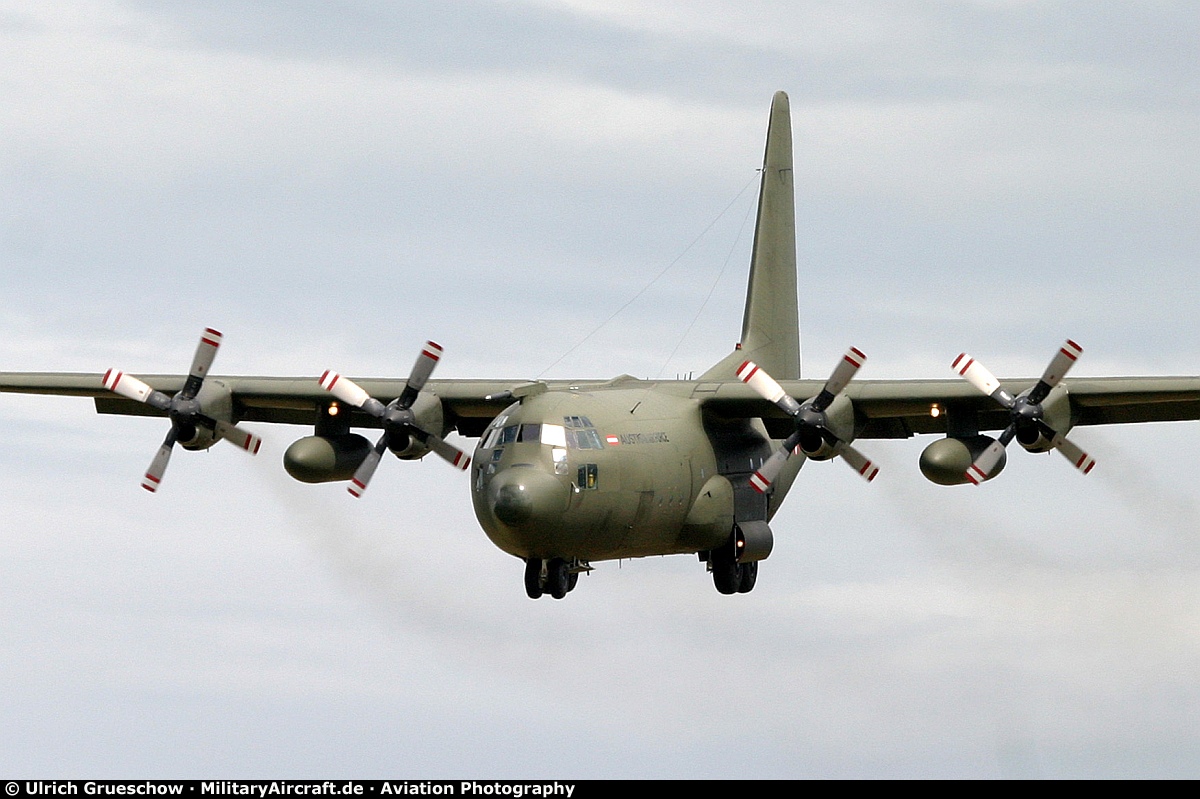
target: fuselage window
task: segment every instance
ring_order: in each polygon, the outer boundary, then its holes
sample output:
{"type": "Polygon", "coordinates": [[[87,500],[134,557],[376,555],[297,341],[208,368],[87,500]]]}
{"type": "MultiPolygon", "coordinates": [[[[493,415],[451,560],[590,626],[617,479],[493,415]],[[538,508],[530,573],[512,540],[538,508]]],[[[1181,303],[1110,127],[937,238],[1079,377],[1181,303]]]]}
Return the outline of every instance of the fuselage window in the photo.
{"type": "Polygon", "coordinates": [[[490,425],[481,445],[482,449],[490,449],[497,445],[507,420],[507,415],[499,415],[490,425]]]}
{"type": "Polygon", "coordinates": [[[516,441],[519,429],[519,425],[509,425],[504,427],[496,441],[494,446],[501,446],[516,441]]]}
{"type": "Polygon", "coordinates": [[[564,417],[565,434],[567,446],[573,449],[602,449],[603,445],[599,436],[587,417],[575,416],[564,417]]]}
{"type": "Polygon", "coordinates": [[[598,470],[596,464],[585,464],[578,467],[577,472],[577,485],[579,489],[596,489],[598,481],[598,470]]]}
{"type": "Polygon", "coordinates": [[[575,446],[580,449],[602,449],[603,445],[598,433],[594,429],[574,430],[574,436],[575,446]]]}
{"type": "Polygon", "coordinates": [[[543,424],[541,427],[541,443],[555,447],[566,447],[566,432],[563,426],[551,424],[543,424]]]}

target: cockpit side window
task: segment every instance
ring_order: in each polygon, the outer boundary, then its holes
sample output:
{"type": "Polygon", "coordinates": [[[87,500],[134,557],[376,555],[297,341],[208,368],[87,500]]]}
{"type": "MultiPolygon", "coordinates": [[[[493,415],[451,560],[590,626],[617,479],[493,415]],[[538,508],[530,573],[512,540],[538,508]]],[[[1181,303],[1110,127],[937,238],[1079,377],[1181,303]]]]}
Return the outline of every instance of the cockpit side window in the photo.
{"type": "Polygon", "coordinates": [[[603,445],[598,433],[592,426],[589,418],[581,416],[568,416],[564,418],[565,436],[568,447],[572,449],[602,449],[603,445]]]}
{"type": "Polygon", "coordinates": [[[583,430],[569,431],[568,442],[571,447],[579,449],[602,449],[603,445],[597,432],[593,429],[583,430]]]}
{"type": "Polygon", "coordinates": [[[598,469],[596,464],[583,464],[578,467],[576,484],[579,489],[586,490],[596,489],[598,485],[598,469]]]}
{"type": "Polygon", "coordinates": [[[566,433],[563,426],[551,424],[543,424],[541,427],[541,442],[544,444],[557,447],[566,447],[566,433]]]}
{"type": "Polygon", "coordinates": [[[508,417],[507,414],[501,414],[492,421],[482,442],[481,447],[484,449],[489,449],[496,446],[508,417]]]}

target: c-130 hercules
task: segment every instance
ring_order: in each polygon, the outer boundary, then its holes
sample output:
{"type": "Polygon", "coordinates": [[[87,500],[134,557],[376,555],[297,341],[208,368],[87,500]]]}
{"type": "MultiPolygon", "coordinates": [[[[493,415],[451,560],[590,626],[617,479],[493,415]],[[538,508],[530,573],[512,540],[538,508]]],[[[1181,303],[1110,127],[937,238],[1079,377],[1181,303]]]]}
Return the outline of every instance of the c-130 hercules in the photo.
{"type": "Polygon", "coordinates": [[[527,596],[563,598],[593,562],[657,555],[697,554],[722,594],[749,593],[774,544],[770,523],[806,461],[841,459],[870,482],[879,469],[852,444],[857,440],[940,434],[920,455],[920,470],[930,481],[945,485],[984,482],[1001,472],[1012,439],[1032,453],[1056,449],[1085,474],[1095,461],[1067,436],[1074,426],[1200,419],[1200,377],[1063,379],[1083,350],[1067,340],[1039,380],[999,380],[965,352],[953,360],[953,370],[965,379],[852,381],[866,356],[852,346],[825,381],[801,379],[790,114],[787,94],[778,91],[771,105],[742,334],[736,349],[695,380],[649,380],[623,376],[608,380],[431,380],[443,349],[428,341],[407,379],[350,379],[331,371],[314,377],[207,377],[222,336],[210,328],[203,333],[189,375],[134,377],[112,368],[104,374],[0,373],[0,391],[93,397],[99,413],[168,416],[171,426],[142,483],[146,490],[157,491],[175,443],[192,450],[206,449],[222,438],[256,454],[261,440],[240,422],[316,425],[312,435],[296,440],[285,453],[284,466],[292,478],[309,483],[350,480],[349,493],[361,497],[385,451],[409,461],[432,452],[469,475],[474,511],[485,533],[500,549],[524,560],[527,596]],[[443,439],[451,431],[480,439],[471,458],[443,439]],[[383,429],[374,446],[352,428],[383,429]]]}

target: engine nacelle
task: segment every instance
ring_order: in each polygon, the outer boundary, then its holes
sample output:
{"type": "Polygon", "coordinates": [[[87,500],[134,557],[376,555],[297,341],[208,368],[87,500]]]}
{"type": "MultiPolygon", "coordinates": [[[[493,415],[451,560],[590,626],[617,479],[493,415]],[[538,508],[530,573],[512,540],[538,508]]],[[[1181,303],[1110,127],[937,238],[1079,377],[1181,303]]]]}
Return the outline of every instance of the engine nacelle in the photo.
{"type": "MultiPolygon", "coordinates": [[[[825,426],[837,439],[849,445],[854,440],[854,410],[852,402],[844,395],[838,395],[825,411],[825,426]]],[[[799,448],[807,458],[817,461],[829,460],[837,454],[831,445],[815,430],[802,430],[799,444],[799,448]]]]}
{"type": "MultiPolygon", "coordinates": [[[[1042,421],[1053,430],[1064,436],[1069,432],[1072,426],[1071,411],[1065,384],[1059,384],[1047,396],[1042,405],[1042,421]]],[[[1036,426],[1017,427],[1016,441],[1027,451],[1035,453],[1044,453],[1053,450],[1053,442],[1036,426]]]]}
{"type": "MultiPolygon", "coordinates": [[[[196,398],[204,415],[216,420],[233,423],[232,414],[233,404],[231,391],[225,384],[216,379],[210,378],[205,380],[196,398]]],[[[177,441],[183,448],[194,451],[207,449],[213,446],[218,439],[213,431],[201,425],[190,425],[180,429],[177,441]]]]}
{"type": "MultiPolygon", "coordinates": [[[[985,449],[995,442],[994,438],[984,435],[977,435],[972,437],[960,438],[947,437],[933,442],[921,453],[919,464],[922,474],[931,482],[941,485],[958,485],[967,483],[966,471],[985,449]]],[[[991,479],[1002,471],[1006,463],[1006,454],[1002,454],[997,464],[986,479],[991,479]]]]}
{"type": "Polygon", "coordinates": [[[1016,435],[1017,442],[1027,451],[1035,453],[1043,453],[1048,452],[1053,448],[1052,441],[1044,435],[1040,428],[1034,427],[1018,427],[1016,435]]]}
{"type": "MultiPolygon", "coordinates": [[[[428,391],[423,391],[416,399],[410,409],[415,426],[423,430],[441,437],[445,435],[443,410],[440,399],[428,391]]],[[[432,450],[412,435],[394,433],[389,443],[389,450],[399,458],[407,460],[414,460],[422,458],[432,450]]]]}
{"type": "Polygon", "coordinates": [[[349,433],[324,436],[309,436],[295,441],[284,454],[284,466],[289,475],[300,482],[315,483],[349,480],[365,459],[372,448],[370,442],[361,435],[349,433]]]}

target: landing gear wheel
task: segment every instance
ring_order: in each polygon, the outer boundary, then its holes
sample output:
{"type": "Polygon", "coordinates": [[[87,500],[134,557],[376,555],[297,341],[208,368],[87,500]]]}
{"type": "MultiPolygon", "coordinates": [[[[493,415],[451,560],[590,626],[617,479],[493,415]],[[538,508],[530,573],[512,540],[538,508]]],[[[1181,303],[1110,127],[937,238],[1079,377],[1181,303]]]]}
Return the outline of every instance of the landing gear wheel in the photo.
{"type": "Polygon", "coordinates": [[[741,576],[738,588],[738,593],[749,593],[754,587],[756,582],[758,567],[758,561],[751,561],[741,564],[741,576]]]}
{"type": "Polygon", "coordinates": [[[552,558],[546,563],[547,571],[544,590],[556,599],[563,599],[570,589],[570,578],[569,565],[563,558],[552,558]]]}
{"type": "Polygon", "coordinates": [[[542,560],[539,558],[530,558],[526,560],[524,579],[526,592],[529,598],[533,599],[537,599],[541,597],[543,593],[541,582],[541,576],[542,560]]]}
{"type": "Polygon", "coordinates": [[[711,552],[711,569],[715,588],[722,594],[728,595],[737,593],[741,585],[743,577],[743,565],[737,562],[731,546],[725,546],[711,552]]]}
{"type": "Polygon", "coordinates": [[[567,587],[567,591],[570,592],[574,590],[578,581],[579,576],[579,572],[571,572],[568,579],[567,587]]]}

